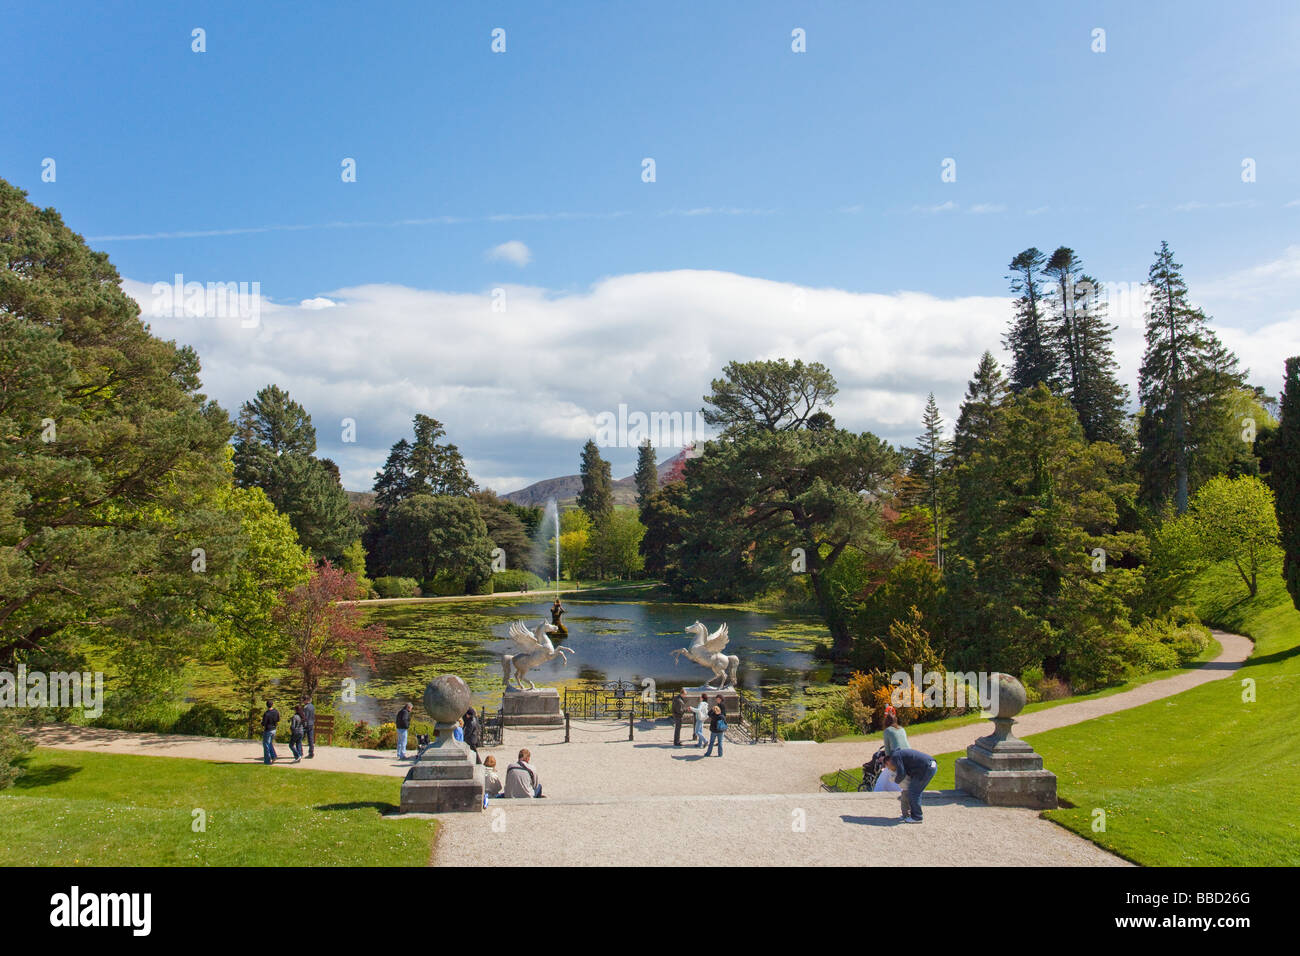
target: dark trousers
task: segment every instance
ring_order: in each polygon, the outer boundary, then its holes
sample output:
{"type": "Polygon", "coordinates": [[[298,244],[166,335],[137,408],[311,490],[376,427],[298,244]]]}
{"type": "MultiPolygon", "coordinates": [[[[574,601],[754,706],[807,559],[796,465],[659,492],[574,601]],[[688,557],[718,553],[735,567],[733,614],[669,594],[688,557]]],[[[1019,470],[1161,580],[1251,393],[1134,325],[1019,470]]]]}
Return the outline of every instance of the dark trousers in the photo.
{"type": "Polygon", "coordinates": [[[683,715],[674,715],[674,745],[680,745],[681,732],[683,723],[683,715]]]}
{"type": "Polygon", "coordinates": [[[911,816],[918,820],[922,819],[921,796],[927,786],[937,772],[937,763],[933,760],[929,769],[921,777],[910,773],[903,785],[911,816]]]}
{"type": "Polygon", "coordinates": [[[308,745],[308,757],[314,757],[315,741],[315,729],[314,724],[306,726],[305,735],[308,745]]]}

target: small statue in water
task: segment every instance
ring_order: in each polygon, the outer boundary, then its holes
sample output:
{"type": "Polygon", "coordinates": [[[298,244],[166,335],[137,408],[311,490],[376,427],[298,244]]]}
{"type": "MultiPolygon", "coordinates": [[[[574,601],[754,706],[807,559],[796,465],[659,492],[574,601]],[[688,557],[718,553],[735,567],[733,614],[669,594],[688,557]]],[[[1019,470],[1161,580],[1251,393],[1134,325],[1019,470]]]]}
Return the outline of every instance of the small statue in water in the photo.
{"type": "Polygon", "coordinates": [[[567,629],[562,622],[562,618],[566,611],[558,596],[554,602],[550,610],[552,621],[552,625],[561,636],[567,636],[567,629]]]}

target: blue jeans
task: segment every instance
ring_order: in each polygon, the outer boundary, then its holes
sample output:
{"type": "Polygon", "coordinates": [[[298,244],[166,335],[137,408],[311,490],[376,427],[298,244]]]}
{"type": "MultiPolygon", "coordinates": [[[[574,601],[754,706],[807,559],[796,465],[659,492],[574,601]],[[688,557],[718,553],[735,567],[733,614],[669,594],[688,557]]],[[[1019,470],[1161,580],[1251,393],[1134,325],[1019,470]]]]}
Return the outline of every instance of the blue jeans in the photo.
{"type": "Polygon", "coordinates": [[[296,759],[301,759],[303,755],[302,736],[295,736],[291,735],[289,746],[291,753],[296,759]]]}
{"type": "Polygon", "coordinates": [[[693,730],[696,741],[696,745],[697,749],[705,747],[703,725],[702,721],[695,720],[693,730]]]}
{"type": "Polygon", "coordinates": [[[263,742],[264,760],[264,764],[271,764],[273,760],[277,758],[277,754],[274,748],[275,730],[265,730],[262,737],[263,742]]]}
{"type": "Polygon", "coordinates": [[[408,729],[400,727],[397,731],[397,741],[396,746],[398,759],[405,759],[406,755],[405,751],[408,735],[408,729]]]}
{"type": "Polygon", "coordinates": [[[712,753],[715,741],[717,743],[718,751],[718,756],[721,757],[723,752],[723,743],[724,733],[717,731],[711,731],[708,746],[706,752],[705,757],[710,756],[712,753]]]}
{"type": "Polygon", "coordinates": [[[935,761],[931,761],[930,767],[924,776],[909,775],[903,785],[911,816],[918,820],[922,820],[921,796],[928,784],[933,778],[937,772],[937,765],[935,761]]]}

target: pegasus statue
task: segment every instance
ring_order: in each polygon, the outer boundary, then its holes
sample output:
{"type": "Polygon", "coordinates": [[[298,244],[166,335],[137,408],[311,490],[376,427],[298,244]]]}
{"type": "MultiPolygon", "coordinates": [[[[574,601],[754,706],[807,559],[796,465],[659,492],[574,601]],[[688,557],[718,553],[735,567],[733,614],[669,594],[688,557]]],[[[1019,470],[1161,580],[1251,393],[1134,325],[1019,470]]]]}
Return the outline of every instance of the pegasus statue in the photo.
{"type": "Polygon", "coordinates": [[[698,621],[684,630],[695,635],[692,645],[688,648],[677,649],[671,652],[678,662],[683,654],[690,660],[713,671],[713,677],[705,686],[714,686],[714,681],[718,681],[717,689],[734,687],[739,663],[738,656],[721,653],[728,643],[728,625],[724,623],[710,635],[704,625],[698,621]]]}
{"type": "MultiPolygon", "coordinates": [[[[503,685],[510,688],[512,677],[519,689],[523,690],[527,671],[558,657],[567,665],[566,653],[577,653],[574,649],[564,646],[554,646],[549,635],[558,632],[559,628],[544,621],[531,631],[520,622],[512,622],[509,628],[509,636],[514,643],[516,653],[503,655],[503,685]]],[[[528,680],[529,689],[536,689],[536,685],[528,680]]]]}

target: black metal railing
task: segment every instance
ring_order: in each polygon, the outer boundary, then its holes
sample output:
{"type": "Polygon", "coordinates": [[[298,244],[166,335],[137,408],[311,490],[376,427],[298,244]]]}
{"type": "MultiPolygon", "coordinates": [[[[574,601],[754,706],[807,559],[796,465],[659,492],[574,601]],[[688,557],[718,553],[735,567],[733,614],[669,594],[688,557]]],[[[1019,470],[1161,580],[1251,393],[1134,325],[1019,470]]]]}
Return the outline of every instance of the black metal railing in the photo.
{"type": "Polygon", "coordinates": [[[738,691],[740,715],[740,727],[752,742],[779,741],[779,712],[777,707],[750,698],[738,691]]]}
{"type": "Polygon", "coordinates": [[[480,747],[488,748],[502,746],[504,726],[503,719],[503,710],[498,709],[493,716],[485,707],[480,718],[482,723],[480,747]]]}
{"type": "MultiPolygon", "coordinates": [[[[648,720],[671,719],[673,699],[677,692],[640,690],[630,681],[610,681],[598,688],[566,688],[563,705],[566,715],[573,720],[648,720]]],[[[730,725],[737,736],[752,742],[779,741],[779,708],[774,704],[767,704],[738,692],[739,713],[731,715],[730,725]]],[[[688,713],[684,722],[689,723],[694,717],[688,713]]]]}

